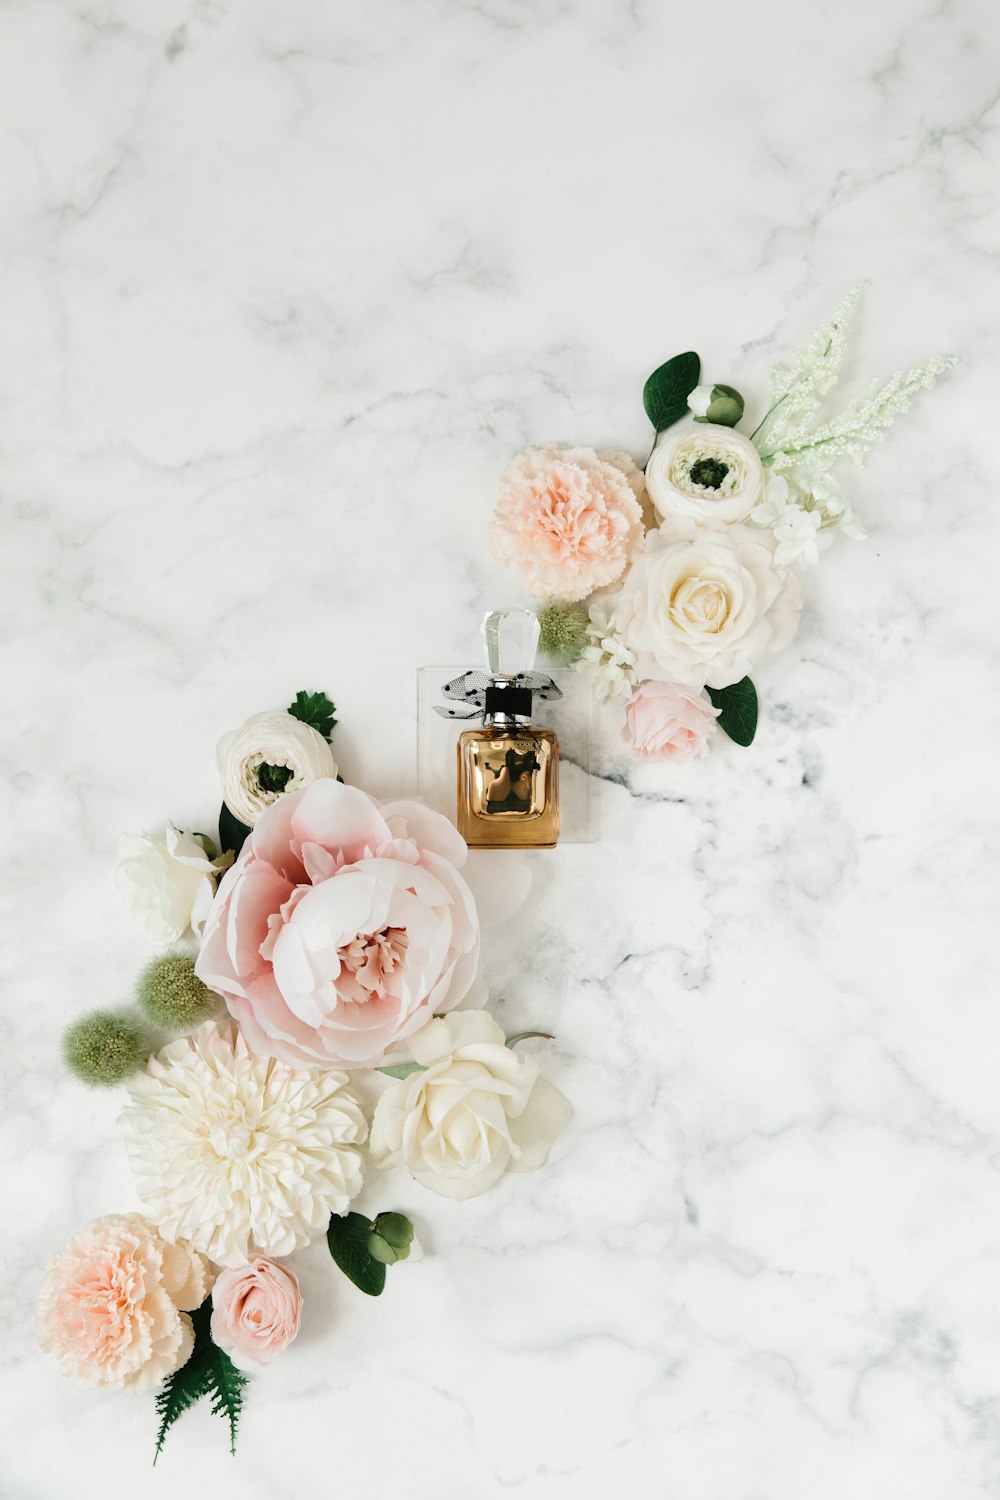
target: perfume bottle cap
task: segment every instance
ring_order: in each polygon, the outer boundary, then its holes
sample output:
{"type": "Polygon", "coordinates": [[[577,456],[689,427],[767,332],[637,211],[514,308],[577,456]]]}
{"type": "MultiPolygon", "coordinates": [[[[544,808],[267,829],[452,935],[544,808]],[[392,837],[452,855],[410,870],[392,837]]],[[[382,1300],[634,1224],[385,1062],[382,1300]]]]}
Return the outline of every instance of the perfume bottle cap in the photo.
{"type": "Polygon", "coordinates": [[[485,617],[481,627],[489,672],[493,678],[506,679],[530,672],[534,664],[540,629],[537,617],[531,610],[516,608],[505,608],[489,612],[485,617]]]}

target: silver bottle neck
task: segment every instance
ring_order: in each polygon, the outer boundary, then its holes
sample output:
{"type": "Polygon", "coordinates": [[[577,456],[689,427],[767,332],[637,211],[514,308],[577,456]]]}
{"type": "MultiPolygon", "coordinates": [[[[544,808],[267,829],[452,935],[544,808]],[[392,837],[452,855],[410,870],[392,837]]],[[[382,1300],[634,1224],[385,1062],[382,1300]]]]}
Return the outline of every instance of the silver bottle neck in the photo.
{"type": "Polygon", "coordinates": [[[513,732],[524,729],[530,726],[531,720],[530,716],[505,713],[498,711],[492,711],[485,714],[483,719],[484,727],[492,729],[501,729],[513,732]]]}

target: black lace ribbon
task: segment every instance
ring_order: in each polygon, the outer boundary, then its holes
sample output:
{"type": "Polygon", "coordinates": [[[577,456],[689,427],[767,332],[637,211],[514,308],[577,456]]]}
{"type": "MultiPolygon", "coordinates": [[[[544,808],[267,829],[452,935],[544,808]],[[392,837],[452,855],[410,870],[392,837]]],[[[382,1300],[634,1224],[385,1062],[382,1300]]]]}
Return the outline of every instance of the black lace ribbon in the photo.
{"type": "MultiPolygon", "coordinates": [[[[435,712],[444,717],[463,719],[469,719],[482,716],[485,710],[486,690],[495,681],[487,672],[480,670],[469,670],[445,684],[442,689],[442,694],[448,701],[447,706],[435,705],[435,712]]],[[[528,672],[504,680],[505,686],[530,692],[533,696],[546,700],[559,698],[563,695],[555,682],[546,673],[528,672]]]]}

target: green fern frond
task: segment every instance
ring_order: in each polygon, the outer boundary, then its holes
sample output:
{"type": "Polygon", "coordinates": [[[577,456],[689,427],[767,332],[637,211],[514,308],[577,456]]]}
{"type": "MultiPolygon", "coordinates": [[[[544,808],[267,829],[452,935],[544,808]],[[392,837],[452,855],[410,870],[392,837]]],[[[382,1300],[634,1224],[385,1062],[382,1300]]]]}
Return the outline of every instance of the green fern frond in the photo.
{"type": "Polygon", "coordinates": [[[216,1346],[212,1345],[212,1358],[209,1369],[209,1390],[212,1396],[212,1412],[228,1421],[230,1436],[230,1452],[235,1457],[237,1429],[242,1408],[243,1391],[248,1383],[247,1377],[240,1373],[228,1356],[216,1346]]]}
{"type": "Polygon", "coordinates": [[[194,1348],[187,1362],[168,1378],[156,1396],[156,1410],[159,1422],[154,1460],[154,1466],[163,1448],[167,1433],[181,1416],[209,1391],[209,1364],[208,1353],[212,1346],[209,1330],[211,1306],[210,1300],[191,1315],[195,1336],[194,1348]]]}
{"type": "Polygon", "coordinates": [[[159,1420],[154,1466],[164,1445],[166,1435],[180,1417],[205,1395],[211,1396],[211,1411],[228,1421],[230,1433],[230,1451],[234,1455],[239,1418],[242,1408],[243,1392],[249,1380],[235,1368],[229,1357],[212,1341],[210,1328],[212,1305],[210,1297],[200,1308],[191,1314],[195,1337],[194,1347],[189,1360],[166,1381],[156,1398],[156,1409],[159,1420]]]}

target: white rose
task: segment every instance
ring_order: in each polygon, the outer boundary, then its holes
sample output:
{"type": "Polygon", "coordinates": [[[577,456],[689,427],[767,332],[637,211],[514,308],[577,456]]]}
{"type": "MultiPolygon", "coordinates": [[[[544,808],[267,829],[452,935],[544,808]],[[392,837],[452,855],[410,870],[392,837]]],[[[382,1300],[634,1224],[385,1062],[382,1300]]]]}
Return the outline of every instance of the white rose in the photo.
{"type": "Polygon", "coordinates": [[[705,423],[695,428],[686,428],[656,447],[646,467],[646,488],[660,519],[679,516],[722,522],[742,521],[760,500],[765,472],[756,448],[749,440],[729,427],[705,423]]]}
{"type": "Polygon", "coordinates": [[[224,799],[231,813],[246,826],[253,827],[261,813],[282,795],[295,791],[320,779],[337,777],[338,767],[329,744],[318,731],[287,712],[269,711],[252,716],[238,729],[223,736],[216,749],[217,762],[222,780],[224,799]]]}
{"type": "Polygon", "coordinates": [[[617,602],[614,624],[625,643],[635,654],[638,679],[652,679],[721,689],[746,677],[760,656],[783,648],[795,635],[804,596],[799,575],[775,563],[773,536],[746,526],[712,527],[676,517],[647,535],[643,553],[632,567],[617,602]]]}
{"type": "Polygon", "coordinates": [[[571,1114],[568,1103],[559,1091],[538,1076],[538,1064],[506,1047],[503,1031],[486,1011],[459,1011],[430,1021],[407,1042],[414,1059],[424,1069],[390,1085],[375,1108],[370,1141],[370,1158],[377,1167],[405,1164],[416,1180],[439,1194],[462,1200],[481,1194],[507,1171],[527,1172],[541,1167],[571,1114]]]}
{"type": "Polygon", "coordinates": [[[216,877],[229,860],[211,860],[198,837],[168,824],[163,840],[145,833],[138,835],[124,834],[119,841],[116,881],[134,921],[151,943],[162,946],[175,941],[190,928],[200,938],[214,896],[216,877]]]}

